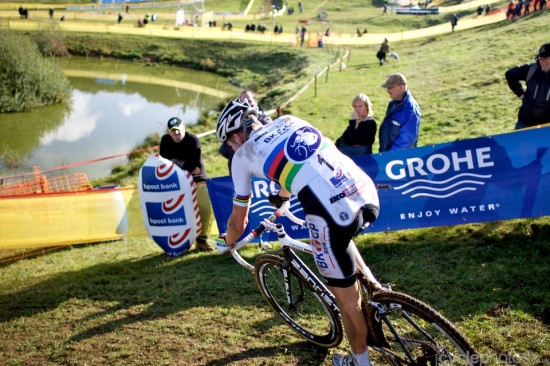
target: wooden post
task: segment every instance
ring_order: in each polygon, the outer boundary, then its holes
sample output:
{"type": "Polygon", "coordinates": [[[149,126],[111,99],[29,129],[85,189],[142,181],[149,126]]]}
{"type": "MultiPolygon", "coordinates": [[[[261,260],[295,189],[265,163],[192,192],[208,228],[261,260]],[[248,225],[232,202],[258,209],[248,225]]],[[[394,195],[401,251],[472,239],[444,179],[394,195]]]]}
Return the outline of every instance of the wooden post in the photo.
{"type": "Polygon", "coordinates": [[[329,73],[330,69],[330,63],[327,67],[325,82],[328,82],[329,73]]]}
{"type": "Polygon", "coordinates": [[[315,75],[314,84],[315,84],[314,91],[315,89],[314,96],[315,97],[317,97],[317,75],[315,75]]]}

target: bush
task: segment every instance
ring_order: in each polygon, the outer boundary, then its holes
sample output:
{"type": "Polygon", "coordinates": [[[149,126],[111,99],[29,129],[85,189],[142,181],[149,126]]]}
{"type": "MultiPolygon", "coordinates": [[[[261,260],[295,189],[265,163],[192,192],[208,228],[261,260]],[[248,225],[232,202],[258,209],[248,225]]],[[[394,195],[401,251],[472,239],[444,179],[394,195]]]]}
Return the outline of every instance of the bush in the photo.
{"type": "Polygon", "coordinates": [[[58,57],[62,57],[69,56],[69,54],[62,36],[61,33],[52,31],[47,31],[41,33],[37,38],[36,42],[38,47],[41,54],[45,56],[58,57]]]}
{"type": "Polygon", "coordinates": [[[36,44],[26,37],[9,31],[0,31],[0,113],[21,111],[65,101],[70,98],[70,86],[69,82],[53,58],[46,58],[41,55],[36,44]]]}

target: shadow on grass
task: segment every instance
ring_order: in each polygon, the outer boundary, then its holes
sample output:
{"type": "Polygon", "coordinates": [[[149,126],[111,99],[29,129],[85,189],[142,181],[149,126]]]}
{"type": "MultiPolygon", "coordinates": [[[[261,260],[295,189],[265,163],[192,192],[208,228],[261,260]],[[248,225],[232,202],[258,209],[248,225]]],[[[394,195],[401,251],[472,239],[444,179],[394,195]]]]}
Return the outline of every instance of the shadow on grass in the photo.
{"type": "Polygon", "coordinates": [[[363,256],[381,282],[390,282],[395,291],[404,292],[425,302],[444,314],[451,321],[458,322],[473,315],[490,312],[496,307],[505,305],[531,314],[546,324],[550,324],[550,241],[550,226],[547,219],[540,220],[519,220],[512,222],[504,222],[404,231],[362,237],[361,243],[363,256]],[[376,242],[381,238],[386,239],[390,235],[392,244],[376,242]]]}
{"type": "Polygon", "coordinates": [[[298,355],[300,355],[299,365],[312,365],[310,366],[320,365],[324,363],[327,357],[328,353],[327,349],[316,347],[309,343],[305,342],[300,343],[282,345],[271,347],[255,348],[251,348],[239,353],[233,354],[229,356],[208,362],[204,366],[222,366],[234,364],[237,362],[260,357],[261,358],[269,358],[274,355],[279,354],[283,352],[298,355]]]}
{"type": "MultiPolygon", "coordinates": [[[[111,331],[124,325],[141,321],[158,319],[189,308],[203,306],[231,307],[234,303],[240,306],[256,306],[263,303],[261,296],[257,290],[252,275],[223,255],[203,255],[197,256],[190,254],[179,258],[173,258],[162,255],[153,255],[135,260],[125,260],[108,263],[101,263],[80,271],[66,272],[51,276],[47,280],[28,287],[20,291],[0,296],[0,322],[9,322],[14,319],[28,317],[54,309],[68,300],[80,299],[93,303],[93,307],[102,309],[82,318],[109,318],[109,315],[137,306],[144,309],[138,314],[130,314],[120,319],[103,322],[101,325],[74,336],[71,340],[76,340],[111,331]]],[[[73,248],[75,258],[85,252],[83,248],[73,248]]],[[[106,245],[125,245],[112,243],[106,245]]]]}
{"type": "MultiPolygon", "coordinates": [[[[429,304],[454,322],[482,313],[488,313],[496,306],[503,304],[522,309],[548,324],[548,310],[550,306],[550,242],[550,224],[521,220],[513,224],[499,223],[365,235],[358,239],[364,257],[377,277],[383,282],[391,282],[395,290],[407,293],[429,304]],[[383,242],[388,236],[392,237],[389,244],[383,242]]],[[[70,336],[65,342],[77,342],[115,331],[133,323],[163,320],[177,313],[185,314],[188,310],[197,308],[218,309],[211,314],[221,318],[239,316],[231,313],[233,307],[266,307],[251,274],[225,255],[211,254],[191,254],[176,258],[152,254],[136,259],[101,263],[79,271],[62,272],[17,292],[0,295],[0,322],[8,323],[19,318],[30,317],[53,310],[69,300],[78,304],[68,310],[64,309],[59,316],[71,315],[78,324],[91,324],[88,328],[70,336]],[[81,307],[79,301],[86,302],[81,307]]],[[[282,322],[273,317],[265,320],[255,321],[234,319],[232,327],[252,327],[260,334],[282,322]]],[[[275,352],[272,348],[251,348],[231,356],[231,360],[253,354],[275,352]]],[[[75,248],[74,257],[90,254],[89,250],[75,248]]],[[[229,359],[213,361],[208,365],[224,365],[229,363],[229,359]]],[[[325,358],[319,354],[319,363],[325,358]]]]}

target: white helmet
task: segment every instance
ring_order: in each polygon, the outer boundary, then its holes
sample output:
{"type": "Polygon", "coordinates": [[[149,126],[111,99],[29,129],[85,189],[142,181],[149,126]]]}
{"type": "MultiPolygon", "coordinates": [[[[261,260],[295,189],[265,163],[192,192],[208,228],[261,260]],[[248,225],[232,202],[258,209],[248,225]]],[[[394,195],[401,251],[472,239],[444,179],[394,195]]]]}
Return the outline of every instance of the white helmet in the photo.
{"type": "Polygon", "coordinates": [[[258,111],[256,107],[252,107],[247,100],[240,102],[238,98],[237,99],[229,101],[220,114],[217,121],[216,134],[217,137],[220,142],[225,142],[231,134],[241,128],[246,129],[253,123],[253,119],[247,119],[246,116],[253,114],[258,116],[258,111]]]}

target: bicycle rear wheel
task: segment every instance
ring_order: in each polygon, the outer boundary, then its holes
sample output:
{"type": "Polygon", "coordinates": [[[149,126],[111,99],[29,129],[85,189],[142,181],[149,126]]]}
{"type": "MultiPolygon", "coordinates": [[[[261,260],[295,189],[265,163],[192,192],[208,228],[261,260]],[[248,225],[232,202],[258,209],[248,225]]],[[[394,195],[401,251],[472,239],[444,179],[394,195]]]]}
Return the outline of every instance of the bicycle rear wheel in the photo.
{"type": "Polygon", "coordinates": [[[311,284],[292,266],[283,266],[284,258],[275,255],[267,254],[259,256],[255,262],[255,276],[258,287],[264,298],[274,310],[295,332],[308,341],[325,348],[335,347],[341,343],[343,336],[343,328],[341,316],[335,304],[331,306],[323,299],[331,294],[320,294],[316,292],[311,284]],[[288,289],[285,284],[284,273],[286,267],[289,283],[288,289]]]}
{"type": "Polygon", "coordinates": [[[372,306],[368,312],[370,321],[372,326],[382,332],[387,344],[383,345],[383,341],[378,339],[378,344],[373,346],[375,350],[379,351],[389,364],[394,365],[482,365],[481,358],[475,349],[459,331],[445,318],[431,307],[408,295],[391,291],[380,291],[373,294],[371,301],[372,306]],[[396,334],[392,332],[391,327],[395,329],[396,334]]]}

